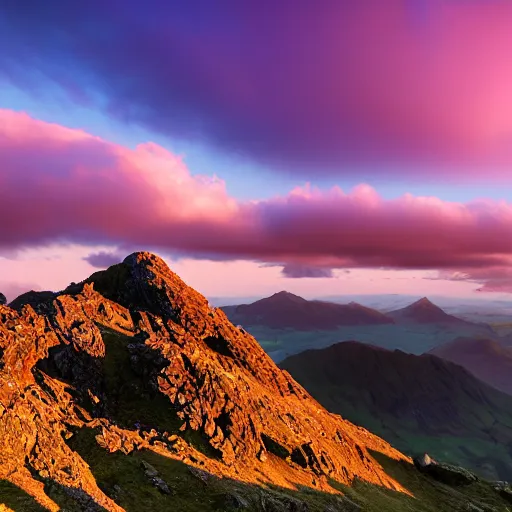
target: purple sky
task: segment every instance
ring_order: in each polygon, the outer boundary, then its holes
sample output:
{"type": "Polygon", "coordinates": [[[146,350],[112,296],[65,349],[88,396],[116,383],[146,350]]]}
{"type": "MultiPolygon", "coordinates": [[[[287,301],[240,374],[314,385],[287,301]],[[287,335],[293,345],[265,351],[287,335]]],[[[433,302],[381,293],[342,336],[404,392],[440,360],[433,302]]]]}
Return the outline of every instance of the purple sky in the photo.
{"type": "Polygon", "coordinates": [[[60,288],[139,249],[158,251],[191,284],[210,296],[261,295],[285,288],[307,296],[352,293],[410,293],[470,296],[478,290],[491,297],[512,292],[512,203],[512,30],[512,4],[504,0],[457,2],[450,1],[330,2],[298,1],[291,5],[255,2],[121,2],[112,0],[83,2],[8,0],[0,8],[0,46],[9,50],[0,54],[0,213],[4,219],[0,240],[0,288],[10,298],[26,288],[60,288]]]}

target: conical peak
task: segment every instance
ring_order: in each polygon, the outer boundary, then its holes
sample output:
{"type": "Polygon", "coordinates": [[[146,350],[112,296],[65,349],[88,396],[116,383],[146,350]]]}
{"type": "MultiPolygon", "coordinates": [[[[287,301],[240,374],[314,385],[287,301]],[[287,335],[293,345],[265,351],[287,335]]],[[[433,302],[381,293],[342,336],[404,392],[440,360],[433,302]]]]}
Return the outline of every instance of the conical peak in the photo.
{"type": "Polygon", "coordinates": [[[261,300],[268,303],[269,302],[279,304],[288,304],[295,303],[293,304],[303,303],[307,303],[308,301],[302,297],[286,291],[280,291],[267,298],[261,300]]]}
{"type": "Polygon", "coordinates": [[[438,306],[437,306],[430,301],[427,297],[424,297],[420,299],[412,304],[411,303],[411,307],[424,307],[422,308],[429,307],[438,308],[438,306]]]}
{"type": "Polygon", "coordinates": [[[283,290],[272,295],[272,297],[281,298],[297,298],[305,300],[301,297],[290,292],[283,290]]]}
{"type": "Polygon", "coordinates": [[[143,263],[150,263],[155,265],[169,268],[162,258],[153,253],[145,251],[138,251],[140,252],[135,252],[127,256],[123,261],[123,263],[132,266],[143,263]]]}
{"type": "Polygon", "coordinates": [[[171,271],[163,259],[156,255],[148,252],[135,252],[126,257],[122,263],[114,265],[103,271],[96,272],[80,285],[69,286],[66,292],[79,293],[86,283],[94,283],[94,289],[107,298],[131,310],[149,311],[159,316],[176,319],[182,309],[180,305],[186,303],[193,303],[201,309],[207,306],[207,301],[204,297],[184,283],[178,275],[171,271]]]}

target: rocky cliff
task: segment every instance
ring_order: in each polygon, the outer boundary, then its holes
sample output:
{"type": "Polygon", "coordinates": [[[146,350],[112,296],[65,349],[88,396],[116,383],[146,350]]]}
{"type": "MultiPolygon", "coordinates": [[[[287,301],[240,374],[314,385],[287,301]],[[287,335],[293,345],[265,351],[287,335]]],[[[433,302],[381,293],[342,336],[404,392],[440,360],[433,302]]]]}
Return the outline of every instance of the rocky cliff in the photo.
{"type": "Polygon", "coordinates": [[[108,452],[152,451],[216,475],[251,483],[270,483],[284,487],[302,485],[335,492],[329,484],[330,479],[349,485],[355,478],[398,491],[408,492],[387,474],[369,451],[379,452],[394,460],[409,460],[381,439],[322,408],[287,372],[279,369],[249,334],[231,324],[221,310],[211,308],[205,298],[185,284],[160,258],[148,253],[135,253],[117,265],[57,294],[31,294],[28,300],[18,300],[10,306],[0,305],[0,436],[0,477],[24,490],[48,510],[59,510],[59,505],[47,494],[48,485],[57,485],[82,502],[111,511],[124,510],[99,487],[87,463],[71,448],[73,437],[85,427],[96,430],[96,443],[108,452]]]}

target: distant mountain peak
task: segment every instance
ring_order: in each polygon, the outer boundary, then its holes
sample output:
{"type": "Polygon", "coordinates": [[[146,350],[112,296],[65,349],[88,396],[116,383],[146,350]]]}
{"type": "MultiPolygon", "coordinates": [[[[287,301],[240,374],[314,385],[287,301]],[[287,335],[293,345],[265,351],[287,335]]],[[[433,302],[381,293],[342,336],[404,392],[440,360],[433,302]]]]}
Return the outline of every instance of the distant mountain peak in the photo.
{"type": "MultiPolygon", "coordinates": [[[[396,350],[392,351],[353,341],[344,341],[322,349],[310,350],[286,358],[280,364],[321,403],[334,413],[344,412],[349,420],[357,424],[372,424],[375,430],[405,451],[418,453],[433,446],[442,435],[452,439],[465,439],[468,443],[485,443],[491,450],[495,445],[496,429],[500,429],[501,442],[511,437],[508,427],[495,426],[492,433],[487,430],[487,415],[503,418],[503,425],[512,420],[512,397],[505,395],[481,381],[464,367],[432,354],[415,355],[396,350]]],[[[438,444],[432,454],[450,463],[471,465],[474,470],[483,471],[479,458],[461,450],[448,453],[438,444]]],[[[496,477],[508,480],[510,476],[509,455],[497,453],[492,463],[496,469],[496,477]]],[[[512,375],[511,365],[502,364],[502,376],[512,375]]],[[[474,364],[478,366],[478,358],[473,357],[474,364]]]]}
{"type": "Polygon", "coordinates": [[[269,297],[260,300],[266,302],[290,303],[305,303],[309,301],[300,296],[294,294],[290,292],[284,290],[279,292],[275,293],[269,297]]]}
{"type": "Polygon", "coordinates": [[[299,298],[305,300],[307,300],[297,295],[292,293],[285,290],[283,290],[273,294],[271,297],[290,297],[299,298]]]}
{"type": "Polygon", "coordinates": [[[399,321],[413,322],[422,323],[459,323],[467,323],[464,321],[447,313],[441,308],[430,301],[427,297],[424,297],[401,309],[389,312],[387,315],[399,321]]]}
{"type": "Polygon", "coordinates": [[[409,308],[420,308],[418,307],[424,308],[426,307],[433,308],[441,310],[441,309],[426,297],[423,297],[410,305],[409,308]]]}
{"type": "Polygon", "coordinates": [[[464,367],[480,379],[505,393],[512,394],[512,347],[506,346],[495,340],[484,337],[458,337],[452,341],[436,347],[429,352],[437,356],[460,365],[464,367]]]}

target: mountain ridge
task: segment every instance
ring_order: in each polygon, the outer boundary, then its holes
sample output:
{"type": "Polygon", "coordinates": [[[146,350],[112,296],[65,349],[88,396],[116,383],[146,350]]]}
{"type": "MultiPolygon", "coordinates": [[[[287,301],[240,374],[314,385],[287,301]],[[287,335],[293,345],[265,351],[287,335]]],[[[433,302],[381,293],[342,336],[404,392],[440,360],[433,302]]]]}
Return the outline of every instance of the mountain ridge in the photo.
{"type": "Polygon", "coordinates": [[[291,328],[299,330],[328,330],[347,325],[369,325],[392,324],[393,320],[380,312],[357,303],[341,304],[318,300],[308,300],[286,291],[282,291],[249,304],[222,307],[228,317],[236,324],[248,325],[263,324],[272,328],[291,328]]]}
{"type": "Polygon", "coordinates": [[[325,411],[288,373],[279,369],[251,336],[232,325],[221,310],[209,306],[205,298],[187,285],[158,257],[148,253],[134,253],[120,263],[64,290],[51,300],[47,294],[31,295],[29,304],[19,304],[21,312],[4,305],[0,306],[0,347],[1,351],[0,388],[0,438],[6,448],[0,455],[0,477],[14,483],[51,511],[60,509],[33,473],[64,488],[82,492],[108,511],[125,510],[100,488],[84,460],[65,443],[84,428],[95,429],[97,443],[109,452],[154,451],[221,476],[231,476],[243,481],[268,481],[288,488],[293,483],[332,491],[328,478],[349,484],[356,478],[406,493],[407,489],[388,475],[370,453],[370,449],[406,463],[411,461],[375,435],[325,411]],[[176,431],[163,430],[163,423],[144,430],[135,427],[141,413],[125,407],[136,393],[140,394],[139,405],[158,403],[166,425],[176,422],[176,431]],[[214,455],[213,459],[190,444],[180,432],[197,432],[214,455]],[[130,365],[129,369],[106,364],[114,356],[130,365]],[[135,382],[119,380],[118,373],[127,370],[135,382]]]}

